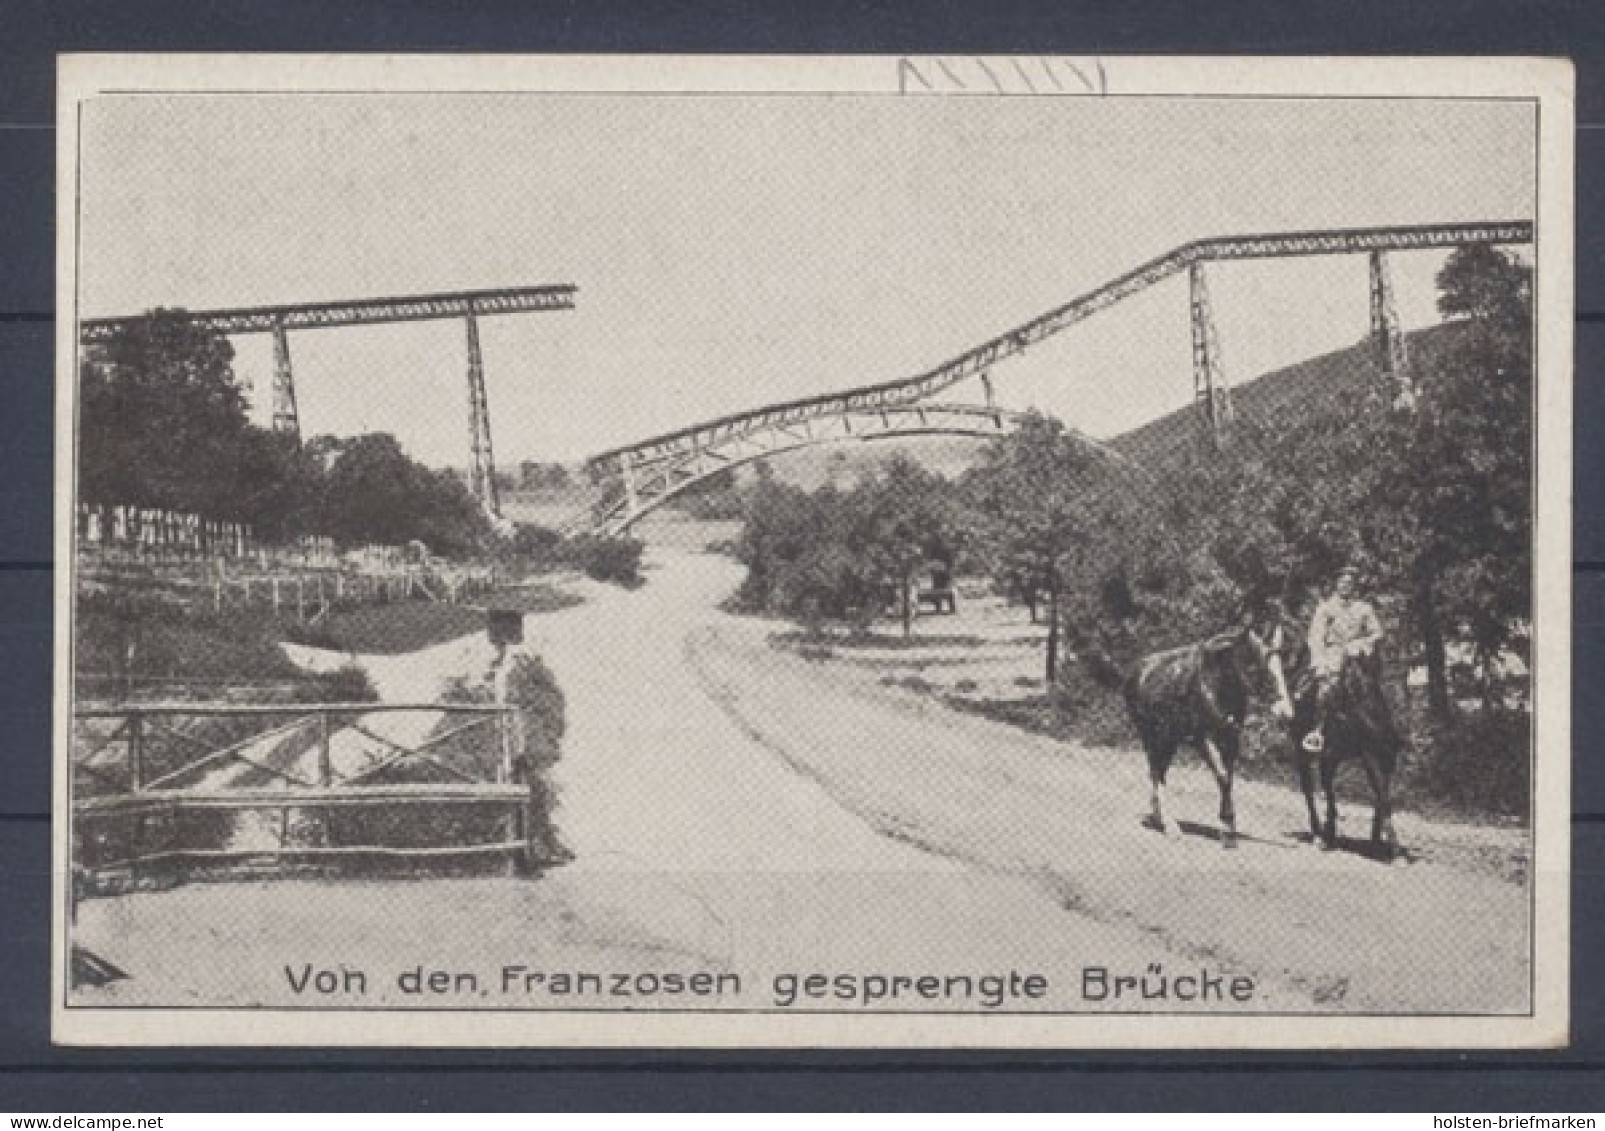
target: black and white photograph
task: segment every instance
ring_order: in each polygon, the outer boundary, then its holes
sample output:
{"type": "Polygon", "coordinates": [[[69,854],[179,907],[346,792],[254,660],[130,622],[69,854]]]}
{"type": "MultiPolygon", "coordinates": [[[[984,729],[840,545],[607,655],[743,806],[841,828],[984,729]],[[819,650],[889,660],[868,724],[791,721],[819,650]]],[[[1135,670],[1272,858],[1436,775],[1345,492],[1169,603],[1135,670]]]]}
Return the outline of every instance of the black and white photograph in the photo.
{"type": "Polygon", "coordinates": [[[1537,1047],[1567,1040],[1572,74],[1558,61],[1060,57],[299,57],[66,56],[59,72],[55,1040],[84,1045],[259,1044],[778,1047],[1537,1047]]]}

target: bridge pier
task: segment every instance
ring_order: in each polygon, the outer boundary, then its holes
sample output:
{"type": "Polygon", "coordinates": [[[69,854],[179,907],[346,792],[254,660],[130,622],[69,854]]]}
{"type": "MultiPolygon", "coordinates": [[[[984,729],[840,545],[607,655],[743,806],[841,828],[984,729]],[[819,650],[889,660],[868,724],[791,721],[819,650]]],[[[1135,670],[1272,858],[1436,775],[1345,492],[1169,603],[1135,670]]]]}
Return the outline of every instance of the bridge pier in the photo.
{"type": "Polygon", "coordinates": [[[1412,408],[1415,402],[1415,392],[1408,366],[1407,346],[1399,323],[1390,270],[1385,251],[1376,248],[1369,253],[1371,335],[1378,366],[1393,395],[1394,406],[1402,410],[1412,408]]]}
{"type": "Polygon", "coordinates": [[[299,443],[300,435],[297,406],[287,332],[281,319],[274,322],[272,329],[274,360],[274,372],[271,392],[272,430],[291,434],[299,443]]]}
{"type": "Polygon", "coordinates": [[[469,421],[472,458],[470,482],[472,492],[488,516],[501,518],[490,431],[490,426],[476,314],[471,305],[464,317],[467,344],[470,411],[469,421]]]}
{"type": "Polygon", "coordinates": [[[1190,303],[1195,399],[1217,447],[1224,446],[1226,429],[1233,417],[1230,391],[1221,361],[1220,348],[1202,261],[1195,261],[1189,267],[1190,303]]]}

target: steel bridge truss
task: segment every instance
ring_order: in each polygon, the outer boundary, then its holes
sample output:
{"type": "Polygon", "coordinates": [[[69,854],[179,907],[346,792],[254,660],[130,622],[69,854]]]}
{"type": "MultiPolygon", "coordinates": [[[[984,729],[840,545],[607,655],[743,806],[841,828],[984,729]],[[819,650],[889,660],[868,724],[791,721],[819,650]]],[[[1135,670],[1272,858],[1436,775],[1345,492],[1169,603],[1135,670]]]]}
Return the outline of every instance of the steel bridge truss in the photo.
{"type": "Polygon", "coordinates": [[[987,439],[1009,434],[1018,427],[1024,415],[992,406],[929,403],[808,417],[786,412],[773,413],[762,428],[730,428],[721,436],[710,436],[708,443],[657,460],[636,462],[629,454],[617,457],[615,481],[597,506],[579,515],[564,528],[564,533],[622,534],[638,520],[692,485],[756,460],[807,447],[850,441],[867,441],[924,435],[956,435],[987,439]]]}
{"type": "MultiPolygon", "coordinates": [[[[488,514],[499,518],[500,513],[477,319],[481,316],[541,312],[573,309],[576,286],[564,284],[520,288],[443,293],[405,297],[364,299],[308,304],[180,312],[175,314],[189,324],[221,335],[272,334],[274,362],[271,408],[273,428],[300,438],[300,426],[288,335],[290,330],[323,329],[462,318],[466,327],[472,491],[488,514]]],[[[85,346],[104,343],[142,320],[124,317],[81,321],[80,340],[85,346]]]]}
{"type": "Polygon", "coordinates": [[[913,434],[923,431],[982,436],[999,434],[1004,428],[964,427],[964,421],[1018,419],[991,406],[994,366],[1116,304],[1184,271],[1188,272],[1195,402],[1217,445],[1225,441],[1232,418],[1231,397],[1209,295],[1206,264],[1272,258],[1367,254],[1370,261],[1371,335],[1381,369],[1402,407],[1414,399],[1386,256],[1391,252],[1452,249],[1470,245],[1531,244],[1534,226],[1527,220],[1278,233],[1204,239],[1185,244],[917,376],[773,405],[716,419],[598,455],[588,462],[594,470],[620,480],[603,501],[571,522],[568,529],[620,533],[673,494],[731,465],[813,443],[867,438],[853,427],[885,420],[879,435],[913,434]],[[980,379],[989,405],[983,407],[937,404],[932,398],[967,379],[980,379]],[[900,429],[917,416],[916,407],[954,427],[900,429]]]}

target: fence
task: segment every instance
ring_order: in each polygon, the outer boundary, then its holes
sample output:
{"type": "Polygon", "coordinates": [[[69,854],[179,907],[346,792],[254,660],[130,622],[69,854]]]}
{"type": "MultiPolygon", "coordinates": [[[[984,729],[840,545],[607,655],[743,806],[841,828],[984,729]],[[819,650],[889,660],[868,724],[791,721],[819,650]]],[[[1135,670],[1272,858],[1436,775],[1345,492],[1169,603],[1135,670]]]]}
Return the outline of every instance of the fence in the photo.
{"type": "Polygon", "coordinates": [[[331,537],[310,534],[282,547],[258,545],[250,525],[208,520],[195,515],[153,508],[85,503],[77,508],[77,533],[86,579],[113,585],[141,580],[159,585],[175,603],[193,606],[203,602],[219,613],[232,608],[261,608],[306,624],[318,624],[337,607],[415,599],[457,603],[489,591],[496,582],[491,568],[456,565],[432,558],[420,542],[405,547],[368,545],[341,555],[331,537]]]}
{"type": "Polygon", "coordinates": [[[233,607],[264,607],[277,616],[294,616],[300,623],[319,624],[335,608],[349,604],[376,604],[411,599],[456,603],[487,592],[494,587],[494,574],[488,567],[415,567],[391,573],[375,574],[328,572],[253,575],[228,572],[220,567],[212,581],[212,602],[217,612],[233,607]]]}
{"type": "Polygon", "coordinates": [[[157,508],[80,503],[77,510],[77,545],[81,549],[129,553],[143,557],[189,559],[204,557],[242,558],[256,549],[252,529],[248,524],[204,519],[200,516],[157,508]]]}
{"type": "Polygon", "coordinates": [[[71,760],[73,871],[81,891],[117,889],[156,875],[180,879],[204,874],[298,870],[398,862],[415,868],[501,860],[510,872],[533,860],[544,841],[544,812],[538,813],[523,762],[514,708],[488,705],[360,703],[320,705],[163,704],[82,709],[75,712],[71,760]]]}

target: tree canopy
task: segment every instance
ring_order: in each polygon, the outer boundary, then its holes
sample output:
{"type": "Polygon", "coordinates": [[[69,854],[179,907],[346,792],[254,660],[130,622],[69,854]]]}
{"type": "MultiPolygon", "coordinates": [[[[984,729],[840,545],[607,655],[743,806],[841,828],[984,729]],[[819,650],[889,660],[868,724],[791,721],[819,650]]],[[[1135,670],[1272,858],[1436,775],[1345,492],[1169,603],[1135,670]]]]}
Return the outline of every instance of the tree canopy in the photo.
{"type": "Polygon", "coordinates": [[[760,463],[756,482],[743,497],[746,519],[736,552],[749,569],[739,597],[745,605],[814,622],[830,619],[864,625],[892,605],[899,609],[906,634],[912,617],[911,590],[926,565],[933,560],[952,561],[964,536],[947,482],[900,454],[846,490],[831,480],[813,493],[782,483],[760,463]]]}
{"type": "Polygon", "coordinates": [[[284,542],[306,534],[332,535],[341,544],[424,542],[439,553],[466,554],[484,548],[492,533],[475,499],[453,474],[428,468],[409,458],[392,435],[374,434],[350,438],[316,437],[301,445],[292,435],[259,428],[250,422],[245,394],[233,370],[233,349],[226,338],[199,327],[177,311],[158,311],[128,324],[107,341],[87,349],[81,366],[78,446],[80,498],[90,502],[154,507],[251,524],[265,542],[284,542]]]}

